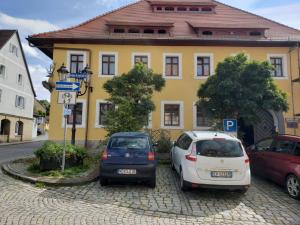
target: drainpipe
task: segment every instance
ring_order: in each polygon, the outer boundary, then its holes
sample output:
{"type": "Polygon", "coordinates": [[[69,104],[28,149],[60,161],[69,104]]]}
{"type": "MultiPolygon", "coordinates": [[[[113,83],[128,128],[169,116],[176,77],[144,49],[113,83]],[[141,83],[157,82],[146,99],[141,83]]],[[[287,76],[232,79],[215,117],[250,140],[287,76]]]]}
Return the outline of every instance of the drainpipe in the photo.
{"type": "MultiPolygon", "coordinates": [[[[90,93],[92,88],[91,85],[91,78],[88,83],[87,103],[86,116],[86,124],[85,135],[85,139],[84,144],[85,148],[87,148],[88,142],[88,137],[89,123],[90,105],[90,93]]],[[[82,48],[76,48],[58,47],[54,47],[40,46],[34,45],[30,43],[31,48],[32,47],[49,49],[64,50],[84,51],[88,52],[89,56],[89,66],[91,66],[92,51],[90,49],[82,48]]],[[[75,125],[75,130],[76,128],[76,123],[75,125]]]]}

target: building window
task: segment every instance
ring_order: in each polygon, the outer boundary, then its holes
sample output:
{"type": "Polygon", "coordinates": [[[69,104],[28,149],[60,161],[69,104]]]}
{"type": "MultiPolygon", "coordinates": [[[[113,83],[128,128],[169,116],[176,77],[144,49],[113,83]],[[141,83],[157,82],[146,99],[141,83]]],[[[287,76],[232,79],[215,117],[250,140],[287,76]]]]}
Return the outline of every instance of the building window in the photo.
{"type": "Polygon", "coordinates": [[[166,58],[165,59],[164,72],[165,77],[181,77],[181,60],[180,56],[176,56],[168,55],[164,57],[166,58]]]}
{"type": "Polygon", "coordinates": [[[137,28],[130,28],[129,30],[128,28],[128,33],[140,33],[140,30],[137,28]]]}
{"type": "Polygon", "coordinates": [[[256,31],[252,31],[251,33],[250,31],[250,36],[261,36],[262,34],[262,32],[256,31]]]}
{"type": "Polygon", "coordinates": [[[12,44],[10,44],[10,53],[11,53],[18,57],[18,49],[16,45],[12,44]]]}
{"type": "Polygon", "coordinates": [[[70,72],[73,73],[78,73],[82,71],[83,70],[84,56],[81,54],[71,54],[70,59],[70,72]]]}
{"type": "Polygon", "coordinates": [[[194,8],[189,8],[189,11],[196,12],[200,11],[199,10],[199,8],[198,8],[192,7],[194,8]]]}
{"type": "Polygon", "coordinates": [[[281,57],[271,57],[270,59],[271,63],[275,70],[271,72],[274,77],[282,77],[284,76],[283,69],[283,58],[281,57]]]}
{"type": "Polygon", "coordinates": [[[168,104],[164,105],[164,126],[180,126],[180,105],[176,104],[168,104]]]}
{"type": "Polygon", "coordinates": [[[148,56],[141,56],[138,55],[134,56],[134,62],[135,64],[140,63],[144,64],[144,65],[148,66],[148,56]]]}
{"type": "Polygon", "coordinates": [[[21,85],[19,86],[23,85],[23,77],[20,73],[19,75],[18,73],[17,80],[18,85],[21,85]]]}
{"type": "Polygon", "coordinates": [[[114,33],[125,33],[125,29],[121,28],[115,28],[114,31],[114,33]]]}
{"type": "Polygon", "coordinates": [[[114,55],[104,54],[106,55],[102,55],[102,75],[106,75],[110,76],[112,75],[116,75],[116,56],[114,55]]]}
{"type": "Polygon", "coordinates": [[[174,7],[165,7],[165,11],[174,11],[174,7]]]}
{"type": "Polygon", "coordinates": [[[153,29],[144,29],[144,33],[147,34],[154,34],[155,33],[153,29]]]}
{"type": "Polygon", "coordinates": [[[21,121],[17,121],[15,125],[15,135],[21,136],[22,134],[23,136],[23,131],[24,123],[21,121]]]}
{"type": "Polygon", "coordinates": [[[212,10],[212,8],[208,7],[204,7],[203,9],[202,7],[202,12],[211,12],[212,10]]]}
{"type": "Polygon", "coordinates": [[[167,32],[167,31],[163,29],[159,29],[157,32],[159,33],[157,34],[166,34],[167,32]]]}
{"type": "Polygon", "coordinates": [[[177,11],[187,11],[187,8],[185,7],[179,7],[178,6],[177,11]]]}
{"type": "Polygon", "coordinates": [[[210,57],[197,57],[197,76],[209,76],[210,74],[210,57]]]}
{"type": "Polygon", "coordinates": [[[0,78],[4,78],[5,76],[5,69],[6,69],[4,65],[0,65],[0,78]]]}
{"type": "Polygon", "coordinates": [[[203,30],[202,35],[213,35],[213,32],[211,31],[204,31],[203,30]]]}
{"type": "Polygon", "coordinates": [[[196,127],[210,127],[212,124],[211,120],[205,116],[205,112],[204,111],[200,106],[196,105],[195,107],[196,111],[196,127]]]}
{"type": "MultiPolygon", "coordinates": [[[[76,104],[76,125],[83,125],[83,103],[81,102],[76,104]]],[[[68,105],[68,109],[71,109],[72,111],[72,115],[68,116],[67,119],[67,125],[72,125],[73,123],[73,113],[74,105],[68,105]]]]}
{"type": "Polygon", "coordinates": [[[106,114],[107,113],[111,111],[114,111],[115,107],[112,103],[104,102],[100,102],[98,105],[99,109],[98,120],[98,124],[96,125],[100,126],[104,126],[105,122],[105,118],[106,114]]]}
{"type": "Polygon", "coordinates": [[[16,107],[24,109],[25,107],[25,101],[24,97],[20,96],[16,96],[15,105],[16,107]]]}
{"type": "Polygon", "coordinates": [[[158,11],[162,11],[162,7],[156,7],[157,12],[158,11]]]}

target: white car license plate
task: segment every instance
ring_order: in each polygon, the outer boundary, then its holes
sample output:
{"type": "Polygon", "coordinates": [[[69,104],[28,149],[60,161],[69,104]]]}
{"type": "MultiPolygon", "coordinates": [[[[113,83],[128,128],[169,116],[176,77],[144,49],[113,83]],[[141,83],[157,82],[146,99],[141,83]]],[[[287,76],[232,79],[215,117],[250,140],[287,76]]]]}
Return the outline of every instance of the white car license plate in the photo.
{"type": "Polygon", "coordinates": [[[119,169],[118,172],[118,174],[131,175],[135,175],[136,174],[136,170],[134,169],[119,169]]]}
{"type": "Polygon", "coordinates": [[[231,178],[233,177],[233,173],[230,171],[212,171],[211,173],[211,177],[222,178],[231,178]]]}

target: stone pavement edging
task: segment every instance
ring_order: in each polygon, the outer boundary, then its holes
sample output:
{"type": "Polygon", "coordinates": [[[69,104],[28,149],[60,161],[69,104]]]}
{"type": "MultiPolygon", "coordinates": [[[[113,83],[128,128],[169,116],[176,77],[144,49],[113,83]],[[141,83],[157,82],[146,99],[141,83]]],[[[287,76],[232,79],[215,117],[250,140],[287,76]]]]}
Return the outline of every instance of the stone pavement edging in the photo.
{"type": "Polygon", "coordinates": [[[4,143],[0,143],[0,148],[2,146],[6,146],[17,145],[26,144],[38,142],[40,142],[43,140],[33,140],[31,141],[26,141],[18,142],[4,143]]]}
{"type": "Polygon", "coordinates": [[[18,169],[18,161],[20,160],[15,160],[2,164],[2,168],[1,166],[3,172],[10,176],[26,182],[32,183],[34,184],[41,183],[47,186],[78,186],[88,184],[97,180],[99,176],[99,170],[98,168],[94,168],[79,176],[80,177],[62,178],[43,177],[35,176],[30,176],[20,165],[18,169]]]}

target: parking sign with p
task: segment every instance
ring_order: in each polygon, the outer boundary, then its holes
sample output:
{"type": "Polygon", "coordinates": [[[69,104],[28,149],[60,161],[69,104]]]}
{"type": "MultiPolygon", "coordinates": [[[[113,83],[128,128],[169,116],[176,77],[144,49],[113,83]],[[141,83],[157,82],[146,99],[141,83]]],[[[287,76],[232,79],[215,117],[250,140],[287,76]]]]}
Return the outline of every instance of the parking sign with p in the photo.
{"type": "Polygon", "coordinates": [[[237,133],[237,120],[235,119],[224,119],[223,122],[224,131],[230,133],[237,133]]]}

